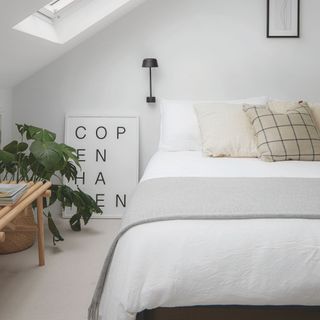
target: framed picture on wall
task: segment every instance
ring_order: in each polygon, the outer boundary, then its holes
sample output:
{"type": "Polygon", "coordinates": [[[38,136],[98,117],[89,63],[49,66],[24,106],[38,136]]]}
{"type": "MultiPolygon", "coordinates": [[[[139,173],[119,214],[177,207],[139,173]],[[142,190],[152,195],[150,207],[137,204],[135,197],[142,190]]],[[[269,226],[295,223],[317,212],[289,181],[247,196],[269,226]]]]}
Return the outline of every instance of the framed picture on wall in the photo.
{"type": "Polygon", "coordinates": [[[300,0],[267,0],[267,38],[300,38],[300,0]]]}

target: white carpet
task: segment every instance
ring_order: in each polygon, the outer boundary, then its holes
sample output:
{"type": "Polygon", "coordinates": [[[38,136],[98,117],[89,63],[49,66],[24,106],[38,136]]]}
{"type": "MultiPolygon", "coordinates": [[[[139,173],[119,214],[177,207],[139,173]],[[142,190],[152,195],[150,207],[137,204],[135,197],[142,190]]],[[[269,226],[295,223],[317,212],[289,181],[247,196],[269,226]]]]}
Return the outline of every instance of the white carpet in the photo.
{"type": "Polygon", "coordinates": [[[46,229],[46,267],[38,267],[37,245],[23,252],[4,256],[0,256],[0,320],[87,320],[87,309],[91,300],[98,276],[109,247],[120,226],[120,220],[93,220],[80,234],[71,231],[66,220],[58,221],[65,240],[54,247],[49,233],[46,229]]]}

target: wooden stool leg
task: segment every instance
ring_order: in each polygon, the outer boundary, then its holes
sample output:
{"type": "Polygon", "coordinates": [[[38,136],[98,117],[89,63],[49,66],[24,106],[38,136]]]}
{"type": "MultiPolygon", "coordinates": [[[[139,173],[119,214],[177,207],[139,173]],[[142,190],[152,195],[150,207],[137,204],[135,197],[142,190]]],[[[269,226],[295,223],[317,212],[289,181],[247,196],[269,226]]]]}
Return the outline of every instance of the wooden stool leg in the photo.
{"type": "Polygon", "coordinates": [[[37,198],[37,218],[38,238],[38,248],[39,262],[39,266],[44,266],[45,264],[45,260],[44,233],[43,213],[43,201],[42,196],[37,198]]]}
{"type": "Polygon", "coordinates": [[[4,232],[0,232],[0,242],[4,242],[5,240],[5,233],[4,232]]]}

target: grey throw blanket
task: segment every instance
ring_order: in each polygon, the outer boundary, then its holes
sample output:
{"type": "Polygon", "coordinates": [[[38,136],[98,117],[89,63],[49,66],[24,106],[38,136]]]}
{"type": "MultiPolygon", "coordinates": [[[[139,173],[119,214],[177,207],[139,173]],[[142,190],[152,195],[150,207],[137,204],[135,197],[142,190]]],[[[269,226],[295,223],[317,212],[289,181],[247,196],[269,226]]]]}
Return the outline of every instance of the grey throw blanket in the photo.
{"type": "Polygon", "coordinates": [[[160,178],[145,181],[139,185],[123,219],[121,230],[112,245],[103,267],[89,311],[89,320],[98,320],[99,306],[105,282],[116,246],[121,237],[129,230],[138,225],[162,221],[177,220],[233,219],[278,219],[282,218],[289,219],[320,219],[320,179],[282,178],[160,178]]]}

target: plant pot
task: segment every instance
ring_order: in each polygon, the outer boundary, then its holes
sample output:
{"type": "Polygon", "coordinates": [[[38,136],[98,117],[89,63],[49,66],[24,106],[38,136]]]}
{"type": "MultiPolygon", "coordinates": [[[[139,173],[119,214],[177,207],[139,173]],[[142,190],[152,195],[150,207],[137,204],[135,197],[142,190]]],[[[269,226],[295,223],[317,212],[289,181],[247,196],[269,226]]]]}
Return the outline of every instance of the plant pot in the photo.
{"type": "MultiPolygon", "coordinates": [[[[0,243],[0,254],[9,254],[19,252],[25,250],[29,248],[33,245],[35,240],[36,234],[35,232],[27,231],[29,232],[21,231],[13,231],[7,228],[6,232],[5,242],[0,243]]],[[[12,224],[18,226],[35,226],[35,221],[32,207],[30,205],[26,210],[18,215],[13,221],[12,224]]]]}

